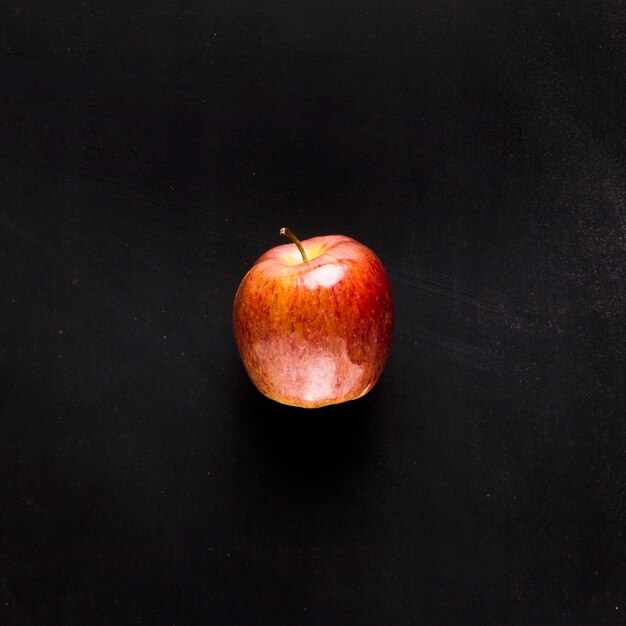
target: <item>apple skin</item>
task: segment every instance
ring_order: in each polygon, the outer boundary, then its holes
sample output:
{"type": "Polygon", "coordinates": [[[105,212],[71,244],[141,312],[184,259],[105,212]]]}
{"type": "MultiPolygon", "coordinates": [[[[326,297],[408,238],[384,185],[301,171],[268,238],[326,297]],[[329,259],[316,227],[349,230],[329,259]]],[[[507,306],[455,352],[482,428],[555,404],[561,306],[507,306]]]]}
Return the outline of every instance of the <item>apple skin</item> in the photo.
{"type": "Polygon", "coordinates": [[[392,338],[394,312],[390,280],[379,258],[366,246],[346,236],[329,235],[300,241],[309,259],[305,262],[295,243],[280,245],[265,252],[255,263],[242,280],[235,297],[233,311],[233,327],[235,340],[247,373],[258,390],[266,396],[283,404],[307,408],[316,408],[359,398],[369,392],[378,380],[385,366],[392,338]]]}

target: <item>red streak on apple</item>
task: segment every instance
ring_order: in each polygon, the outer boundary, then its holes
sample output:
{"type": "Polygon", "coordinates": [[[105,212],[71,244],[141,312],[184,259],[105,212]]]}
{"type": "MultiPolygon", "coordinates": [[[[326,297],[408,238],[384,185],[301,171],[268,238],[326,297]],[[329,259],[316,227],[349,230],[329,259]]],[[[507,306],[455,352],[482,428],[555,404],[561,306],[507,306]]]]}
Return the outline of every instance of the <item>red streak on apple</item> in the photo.
{"type": "Polygon", "coordinates": [[[308,408],[315,408],[359,398],[371,390],[381,375],[387,359],[393,331],[393,303],[389,278],[380,260],[369,248],[348,237],[335,235],[312,238],[301,242],[308,259],[305,263],[295,243],[280,245],[268,251],[259,258],[241,282],[234,301],[233,320],[234,335],[244,366],[254,384],[265,396],[284,404],[308,408]]]}

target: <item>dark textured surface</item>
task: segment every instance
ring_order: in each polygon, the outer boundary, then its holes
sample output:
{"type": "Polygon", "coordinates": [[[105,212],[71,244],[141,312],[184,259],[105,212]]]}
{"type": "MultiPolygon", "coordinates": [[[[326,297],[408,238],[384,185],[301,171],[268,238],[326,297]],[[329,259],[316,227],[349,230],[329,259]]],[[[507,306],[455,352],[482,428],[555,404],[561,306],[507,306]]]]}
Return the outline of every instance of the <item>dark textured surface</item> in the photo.
{"type": "Polygon", "coordinates": [[[621,2],[250,2],[11,2],[0,3],[0,376],[0,472],[0,622],[9,626],[43,624],[389,624],[600,625],[626,622],[626,399],[625,395],[626,271],[626,12],[621,2]],[[234,348],[230,320],[233,293],[251,261],[279,241],[279,227],[291,226],[302,237],[341,232],[364,242],[380,255],[393,279],[397,325],[391,357],[378,388],[361,401],[308,413],[282,407],[260,398],[247,379],[234,348]]]}

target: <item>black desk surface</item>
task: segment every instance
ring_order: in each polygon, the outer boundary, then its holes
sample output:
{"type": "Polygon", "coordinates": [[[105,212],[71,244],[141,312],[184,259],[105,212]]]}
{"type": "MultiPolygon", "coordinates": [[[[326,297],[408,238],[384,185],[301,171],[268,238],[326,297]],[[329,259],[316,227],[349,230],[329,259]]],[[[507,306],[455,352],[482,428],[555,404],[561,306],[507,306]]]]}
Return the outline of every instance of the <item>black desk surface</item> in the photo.
{"type": "Polygon", "coordinates": [[[626,402],[624,389],[626,312],[626,14],[620,2],[292,2],[67,2],[5,2],[0,5],[0,358],[1,371],[0,418],[0,623],[12,625],[224,624],[229,625],[590,625],[626,623],[626,402]],[[377,251],[392,277],[397,313],[393,350],[380,384],[364,400],[311,412],[282,407],[261,397],[247,379],[232,341],[231,306],[238,283],[256,257],[278,243],[282,225],[305,237],[335,233],[350,235],[377,251]]]}

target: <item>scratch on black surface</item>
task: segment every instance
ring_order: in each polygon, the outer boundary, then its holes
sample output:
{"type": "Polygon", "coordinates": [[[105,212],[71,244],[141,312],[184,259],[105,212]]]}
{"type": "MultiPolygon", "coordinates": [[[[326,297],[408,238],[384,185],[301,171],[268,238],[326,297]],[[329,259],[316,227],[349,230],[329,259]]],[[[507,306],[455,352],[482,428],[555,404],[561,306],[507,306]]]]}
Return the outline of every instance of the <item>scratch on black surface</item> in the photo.
{"type": "Polygon", "coordinates": [[[528,346],[552,346],[554,353],[549,360],[556,366],[558,359],[558,343],[561,330],[563,309],[556,304],[548,310],[542,310],[528,303],[514,300],[508,295],[467,283],[451,276],[428,270],[404,261],[392,260],[388,264],[400,310],[411,316],[412,324],[405,327],[402,312],[398,317],[398,332],[403,334],[403,341],[414,344],[414,359],[423,360],[425,355],[455,363],[476,373],[480,385],[480,374],[507,380],[509,385],[522,382],[541,394],[543,386],[542,380],[546,374],[543,367],[538,367],[536,356],[528,346]]]}

